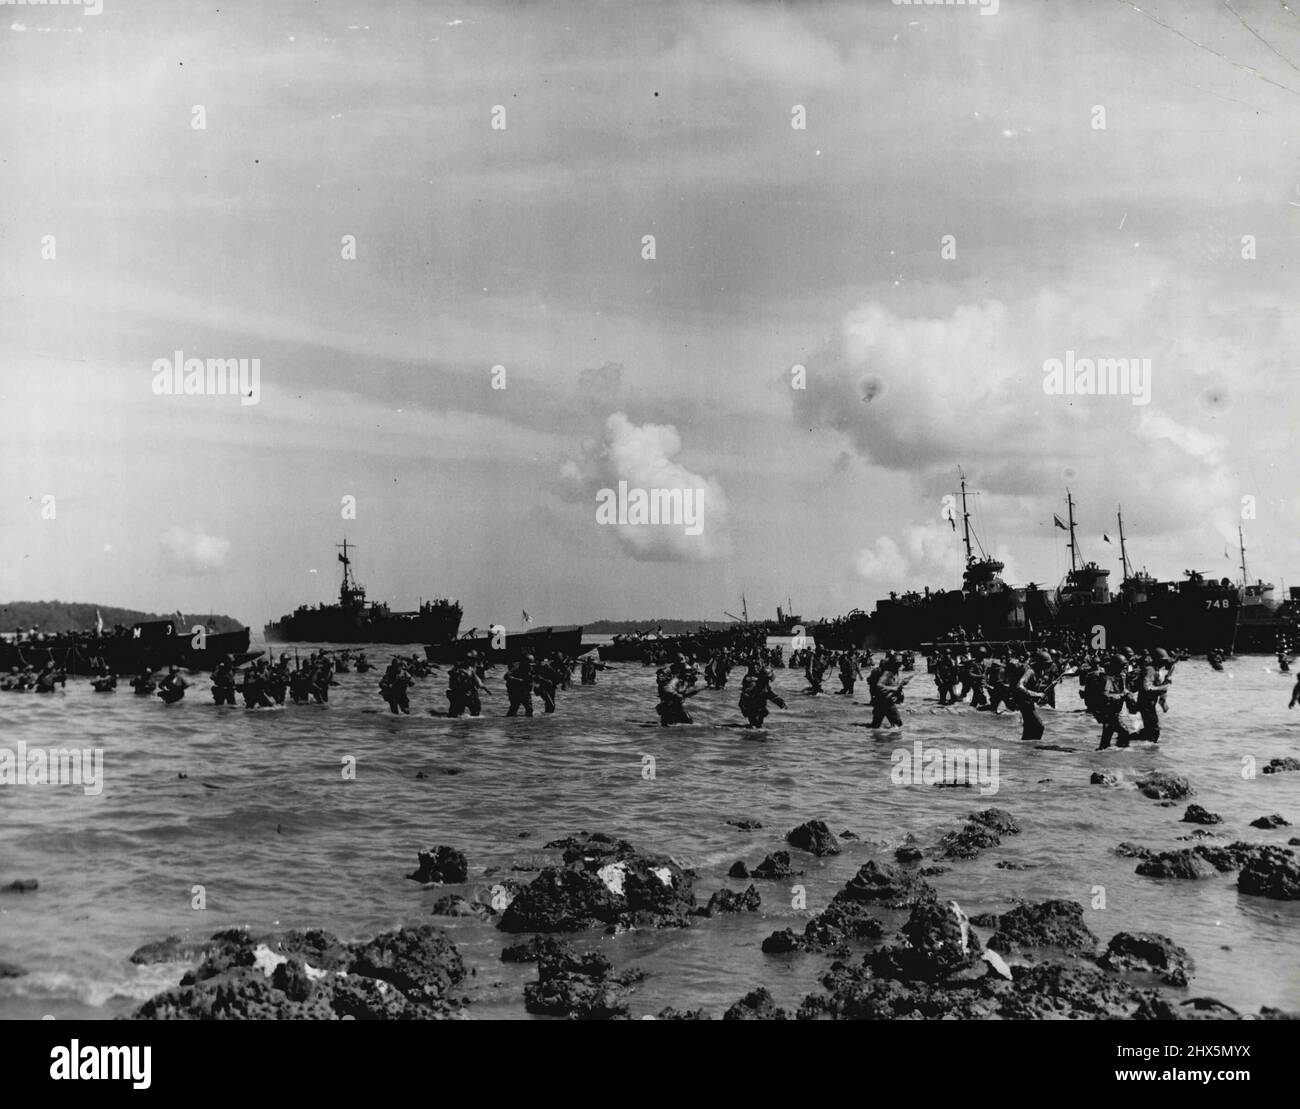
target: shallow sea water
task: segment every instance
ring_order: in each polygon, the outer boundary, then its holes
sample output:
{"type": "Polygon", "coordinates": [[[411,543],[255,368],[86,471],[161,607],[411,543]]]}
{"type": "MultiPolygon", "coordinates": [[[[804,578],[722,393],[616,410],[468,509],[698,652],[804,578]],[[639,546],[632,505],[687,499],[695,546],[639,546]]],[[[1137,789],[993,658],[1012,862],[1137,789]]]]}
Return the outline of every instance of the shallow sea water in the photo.
{"type": "Polygon", "coordinates": [[[1197,803],[1224,816],[1223,838],[1285,844],[1299,829],[1253,830],[1248,821],[1275,812],[1300,825],[1300,773],[1245,776],[1245,761],[1300,754],[1300,710],[1286,710],[1292,679],[1266,657],[1242,657],[1217,674],[1199,660],[1178,665],[1161,744],[1096,753],[1098,725],[1079,711],[1074,679],[1063,682],[1043,742],[1077,749],[1047,752],[1018,742],[1020,717],[938,707],[933,681],[922,671],[908,688],[902,732],[869,732],[863,695],[806,697],[798,671],[778,670],[776,687],[790,705],[757,734],[739,727],[737,671],[728,689],[691,700],[696,726],[668,729],[656,725],[653,668],[621,663],[599,673],[597,686],[562,691],[555,715],[507,720],[500,671],[490,675],[483,719],[452,721],[427,714],[446,706],[439,672],[415,684],[411,717],[391,717],[377,694],[378,673],[341,675],[328,705],[257,711],[214,707],[203,676],[175,707],[125,691],[103,696],[78,679],[53,696],[0,693],[0,745],[103,747],[105,785],[98,797],[73,786],[0,786],[0,884],[36,877],[37,892],[0,894],[0,959],[26,967],[27,976],[0,980],[0,1017],[114,1017],[180,980],[181,965],[134,967],[127,958],[140,944],[172,934],[199,940],[224,927],[323,927],[348,940],[427,920],[446,927],[474,972],[465,982],[470,1018],[526,1018],[521,994],[536,968],[498,960],[510,937],[480,922],[430,917],[431,905],[449,892],[483,896],[515,866],[537,866],[544,842],[583,829],[608,832],[697,867],[700,903],[716,888],[745,888],[725,874],[738,857],[753,866],[797,824],[813,818],[860,835],[836,857],[819,859],[791,850],[802,878],[759,883],[761,912],[698,921],[691,929],[580,935],[575,941],[648,973],[631,996],[633,1017],[671,1006],[707,1008],[714,1016],[758,984],[790,1007],[815,990],[830,960],[818,955],[765,956],[758,945],[774,929],[803,926],[868,858],[887,860],[909,832],[928,845],[975,809],[997,804],[1019,819],[1023,832],[932,880],[941,896],[955,898],[969,914],[1005,909],[1016,899],[1066,898],[1082,903],[1088,925],[1104,940],[1120,930],[1160,931],[1191,951],[1197,969],[1187,996],[1213,996],[1241,1010],[1300,1007],[1300,904],[1239,895],[1233,873],[1198,882],[1144,879],[1112,849],[1123,840],[1169,850],[1197,826],[1180,823],[1186,801],[1167,808],[1132,791],[1089,785],[1093,769],[1168,769],[1190,778],[1197,803]],[[893,783],[891,752],[917,742],[998,751],[998,792],[893,783]],[[470,859],[468,885],[425,889],[406,879],[421,847],[452,844],[470,859]],[[190,908],[195,884],[206,890],[206,910],[190,908]],[[761,820],[761,830],[740,831],[727,819],[761,820]],[[355,781],[341,775],[344,758],[356,758],[355,781]],[[654,780],[642,776],[645,755],[655,758],[654,780]],[[799,885],[807,908],[791,908],[799,885]]]}

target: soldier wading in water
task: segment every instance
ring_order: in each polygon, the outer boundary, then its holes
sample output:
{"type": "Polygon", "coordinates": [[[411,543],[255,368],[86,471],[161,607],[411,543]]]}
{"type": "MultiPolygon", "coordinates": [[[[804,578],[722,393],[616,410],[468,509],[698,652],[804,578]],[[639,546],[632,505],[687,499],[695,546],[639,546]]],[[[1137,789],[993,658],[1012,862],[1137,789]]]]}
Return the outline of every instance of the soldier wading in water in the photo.
{"type": "Polygon", "coordinates": [[[903,699],[903,689],[912,678],[899,680],[900,661],[890,654],[868,675],[868,686],[871,692],[872,718],[870,728],[878,729],[886,719],[895,727],[902,727],[902,721],[897,706],[903,699]]]}
{"type": "Polygon", "coordinates": [[[448,674],[448,687],[444,694],[449,702],[447,716],[458,717],[465,715],[478,718],[482,711],[480,693],[490,693],[474,667],[477,656],[475,652],[470,652],[468,659],[456,662],[448,674]]]}
{"type": "Polygon", "coordinates": [[[1009,696],[1013,699],[1022,716],[1022,729],[1021,740],[1035,741],[1042,738],[1045,729],[1037,707],[1047,699],[1051,690],[1059,679],[1051,676],[1053,661],[1051,656],[1046,650],[1039,650],[1032,656],[1031,664],[1025,667],[1009,696]]]}
{"type": "Polygon", "coordinates": [[[746,727],[761,728],[768,713],[767,706],[769,702],[782,709],[786,709],[786,704],[774,691],[771,685],[774,675],[772,669],[761,666],[756,660],[750,663],[748,671],[742,682],[739,706],[748,723],[746,727]]]}

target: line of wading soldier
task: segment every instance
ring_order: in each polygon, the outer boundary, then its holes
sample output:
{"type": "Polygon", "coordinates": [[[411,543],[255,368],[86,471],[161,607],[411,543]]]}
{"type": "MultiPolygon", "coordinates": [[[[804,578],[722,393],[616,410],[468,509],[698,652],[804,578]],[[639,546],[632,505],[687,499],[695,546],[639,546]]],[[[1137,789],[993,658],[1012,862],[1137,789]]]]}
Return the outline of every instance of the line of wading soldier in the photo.
{"type": "Polygon", "coordinates": [[[1176,660],[1163,647],[1138,652],[1128,647],[1108,651],[1082,650],[1066,660],[1061,651],[1042,648],[1031,650],[1017,643],[997,654],[980,645],[972,648],[941,648],[933,658],[932,668],[940,706],[966,701],[977,710],[1000,714],[1003,705],[1019,710],[1022,720],[1021,740],[1041,740],[1045,727],[1038,710],[1044,705],[1056,708],[1056,687],[1075,665],[1085,709],[1102,725],[1099,750],[1112,746],[1127,747],[1132,741],[1158,742],[1161,734],[1160,714],[1168,710],[1167,697],[1176,660]],[[1131,731],[1126,722],[1125,712],[1140,716],[1141,729],[1131,731]]]}
{"type": "Polygon", "coordinates": [[[9,672],[0,682],[0,691],[53,693],[56,686],[66,687],[67,673],[62,669],[57,667],[51,662],[47,662],[39,671],[31,664],[11,668],[9,672]]]}
{"type": "MultiPolygon", "coordinates": [[[[1190,654],[1180,649],[1176,658],[1163,648],[1094,650],[1077,647],[1064,651],[1013,643],[991,652],[986,646],[950,640],[937,648],[930,664],[941,707],[968,702],[972,708],[1000,716],[1004,706],[1022,714],[1022,740],[1037,741],[1045,732],[1040,707],[1056,707],[1056,688],[1067,675],[1077,674],[1084,709],[1102,726],[1099,749],[1129,746],[1133,741],[1158,742],[1174,666],[1190,654]],[[1141,727],[1131,730],[1126,719],[1136,713],[1141,727]]],[[[696,659],[680,651],[656,672],[657,713],[663,726],[692,723],[685,701],[707,689],[723,690],[734,666],[746,666],[738,705],[750,728],[762,728],[771,706],[787,707],[774,690],[772,661],[781,664],[781,648],[702,650],[704,686],[696,659]]],[[[235,706],[237,692],[250,709],[283,705],[287,694],[295,704],[326,703],[337,673],[373,669],[363,653],[319,651],[291,664],[286,653],[273,663],[260,658],[241,671],[229,655],[212,670],[212,693],[215,704],[235,706]]],[[[555,712],[557,691],[569,688],[575,668],[580,668],[582,685],[592,685],[605,665],[589,655],[580,660],[555,654],[540,662],[527,655],[508,664],[505,677],[509,716],[533,716],[533,695],[541,697],[544,713],[555,712]]],[[[888,651],[867,675],[873,729],[903,726],[899,710],[914,662],[913,653],[888,651]]],[[[809,696],[821,693],[825,673],[837,668],[841,682],[840,694],[852,695],[865,667],[872,665],[872,652],[799,649],[791,654],[789,667],[803,667],[809,696]]],[[[448,717],[481,716],[487,663],[473,650],[448,671],[448,717]]],[[[379,683],[380,692],[393,713],[410,714],[409,690],[415,679],[437,668],[419,656],[394,657],[379,683]]],[[[0,691],[51,693],[67,681],[67,673],[48,661],[40,671],[29,665],[0,677],[0,691]]],[[[174,664],[160,680],[147,670],[129,682],[137,695],[157,694],[168,705],[182,699],[189,684],[174,664]]],[[[118,677],[103,666],[91,682],[96,692],[114,692],[118,677]]],[[[1225,655],[1212,650],[1206,660],[1221,671],[1225,655]]],[[[1296,681],[1288,707],[1300,706],[1300,680],[1296,681]]],[[[1289,656],[1279,650],[1279,669],[1289,673],[1289,656]]]]}
{"type": "MultiPolygon", "coordinates": [[[[540,662],[530,653],[507,664],[504,680],[508,701],[506,716],[515,717],[522,709],[524,716],[534,715],[533,695],[540,698],[544,713],[555,712],[557,692],[570,687],[578,659],[558,654],[545,657],[540,662]]],[[[482,714],[482,696],[492,694],[485,681],[488,662],[476,651],[469,651],[465,658],[454,663],[448,673],[448,685],[444,695],[448,702],[446,716],[456,718],[466,716],[477,717],[482,714]]],[[[393,713],[410,714],[409,690],[414,680],[407,660],[393,659],[380,682],[380,691],[393,713]]],[[[581,681],[583,685],[595,685],[597,671],[605,667],[589,657],[582,662],[581,681]]]]}
{"type": "MultiPolygon", "coordinates": [[[[1077,650],[1067,662],[1060,650],[1030,649],[1023,644],[1009,644],[999,655],[982,646],[955,645],[938,650],[932,668],[941,706],[970,700],[971,707],[1000,716],[1004,706],[1021,712],[1022,740],[1039,741],[1045,732],[1040,706],[1056,707],[1056,688],[1076,664],[1084,708],[1103,726],[1099,749],[1127,746],[1134,741],[1158,742],[1161,734],[1160,714],[1168,710],[1167,695],[1176,661],[1161,647],[1138,653],[1129,647],[1107,652],[1077,650]],[[1140,716],[1141,729],[1131,730],[1125,722],[1125,712],[1140,716]]],[[[657,670],[658,713],[662,725],[693,723],[685,702],[705,689],[725,686],[730,659],[719,665],[715,655],[705,663],[705,687],[697,686],[698,668],[687,655],[678,654],[674,662],[657,670]]],[[[869,728],[902,727],[899,709],[912,676],[903,677],[900,672],[913,669],[913,653],[888,651],[867,675],[872,717],[869,728]]],[[[839,668],[842,694],[852,694],[864,665],[871,665],[871,652],[802,649],[791,655],[790,666],[802,665],[810,696],[821,693],[824,676],[833,667],[839,668]]],[[[773,670],[757,658],[750,659],[739,705],[750,727],[762,727],[770,703],[786,706],[772,690],[773,670]]],[[[1292,702],[1300,704],[1300,682],[1292,702]]]]}
{"type": "MultiPolygon", "coordinates": [[[[710,688],[723,689],[734,660],[728,652],[722,652],[726,657],[721,660],[715,655],[706,662],[706,685],[697,687],[698,667],[683,654],[679,653],[671,664],[660,667],[656,674],[658,696],[657,713],[663,726],[694,723],[686,709],[686,700],[710,688]]],[[[747,722],[747,727],[761,728],[768,714],[768,704],[784,709],[786,705],[773,689],[774,670],[756,653],[747,661],[747,672],[741,683],[739,707],[747,722]]]]}
{"type": "MultiPolygon", "coordinates": [[[[288,655],[283,653],[274,664],[266,659],[257,659],[240,672],[229,658],[219,663],[212,673],[212,696],[217,705],[236,705],[236,693],[242,696],[245,706],[251,708],[269,708],[284,705],[287,696],[296,704],[327,703],[330,687],[339,684],[334,680],[341,664],[332,654],[323,652],[312,652],[305,661],[300,659],[291,667],[288,655]]],[[[346,660],[341,665],[347,673],[349,664],[346,660]]]]}
{"type": "MultiPolygon", "coordinates": [[[[689,656],[679,653],[671,664],[659,667],[656,677],[658,700],[656,710],[663,726],[694,723],[685,706],[688,699],[706,690],[723,688],[731,665],[736,661],[733,652],[713,652],[704,665],[705,686],[697,686],[699,668],[689,656]]],[[[841,680],[840,694],[852,695],[864,665],[870,665],[872,657],[870,651],[837,651],[819,648],[796,650],[791,656],[790,667],[802,666],[809,684],[804,693],[811,695],[821,694],[824,675],[833,668],[838,668],[841,680]]],[[[914,657],[909,651],[903,657],[890,650],[870,672],[867,678],[873,712],[871,728],[879,728],[886,719],[896,727],[902,724],[897,707],[904,699],[903,688],[912,678],[900,678],[900,670],[912,668],[914,657]]],[[[745,660],[747,671],[741,685],[739,708],[749,728],[762,728],[771,703],[785,710],[786,704],[771,687],[776,673],[758,651],[745,660]]]]}

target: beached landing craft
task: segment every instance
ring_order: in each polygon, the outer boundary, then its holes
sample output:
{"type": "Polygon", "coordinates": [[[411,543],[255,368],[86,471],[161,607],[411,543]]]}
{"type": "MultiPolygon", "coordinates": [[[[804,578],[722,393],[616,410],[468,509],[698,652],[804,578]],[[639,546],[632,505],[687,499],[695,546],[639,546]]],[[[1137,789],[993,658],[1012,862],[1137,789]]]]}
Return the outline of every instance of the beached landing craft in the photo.
{"type": "Polygon", "coordinates": [[[709,627],[701,624],[694,632],[664,633],[661,628],[614,635],[611,643],[598,645],[596,649],[601,662],[646,662],[662,656],[665,652],[681,652],[692,654],[730,648],[743,651],[748,645],[764,643],[768,637],[793,637],[806,632],[802,625],[802,618],[777,605],[777,620],[749,620],[747,602],[742,593],[742,612],[739,616],[723,610],[736,623],[723,627],[709,627]]]}
{"type": "Polygon", "coordinates": [[[1075,633],[1090,642],[1103,632],[1105,645],[1134,647],[1179,646],[1199,653],[1214,648],[1231,651],[1238,618],[1239,600],[1236,589],[1226,578],[1217,582],[1189,569],[1181,582],[1160,582],[1144,571],[1134,572],[1128,557],[1121,511],[1116,514],[1123,576],[1119,593],[1110,592],[1107,581],[1110,571],[1081,557],[1075,532],[1074,503],[1067,490],[1068,529],[1070,537],[1071,568],[1055,597],[1053,623],[1059,628],[1075,633]]]}
{"type": "Polygon", "coordinates": [[[1216,581],[1192,570],[1185,571],[1186,580],[1179,582],[1160,582],[1144,570],[1133,574],[1128,560],[1120,515],[1121,560],[1124,574],[1119,601],[1123,610],[1131,615],[1129,625],[1121,627],[1118,639],[1110,638],[1117,645],[1143,647],[1174,645],[1198,652],[1214,649],[1232,651],[1240,612],[1240,596],[1228,578],[1216,581]]]}
{"type": "Polygon", "coordinates": [[[460,638],[448,643],[425,645],[425,654],[428,661],[438,663],[450,663],[466,658],[471,650],[488,661],[512,661],[530,653],[537,659],[554,654],[576,657],[583,652],[581,625],[563,625],[528,629],[524,631],[480,634],[477,628],[472,629],[460,638]]]}
{"type": "Polygon", "coordinates": [[[250,633],[248,627],[228,632],[204,632],[200,637],[180,621],[162,620],[138,622],[130,628],[107,634],[100,628],[85,632],[49,635],[38,638],[11,639],[0,642],[0,671],[31,665],[38,670],[50,663],[72,675],[89,676],[106,669],[118,675],[157,670],[170,665],[195,670],[208,670],[228,655],[238,664],[260,656],[262,651],[249,651],[250,633]]]}
{"type": "Polygon", "coordinates": [[[599,645],[597,649],[601,662],[638,662],[643,660],[650,651],[661,648],[674,649],[689,637],[683,634],[665,635],[656,632],[616,634],[611,643],[599,645]]]}
{"type": "Polygon", "coordinates": [[[460,603],[445,599],[423,602],[415,612],[395,612],[382,602],[367,602],[365,589],[352,577],[349,545],[345,538],[338,559],[344,565],[338,604],[301,605],[291,614],[265,625],[264,633],[268,641],[284,642],[432,644],[447,643],[456,639],[462,614],[460,603]]]}

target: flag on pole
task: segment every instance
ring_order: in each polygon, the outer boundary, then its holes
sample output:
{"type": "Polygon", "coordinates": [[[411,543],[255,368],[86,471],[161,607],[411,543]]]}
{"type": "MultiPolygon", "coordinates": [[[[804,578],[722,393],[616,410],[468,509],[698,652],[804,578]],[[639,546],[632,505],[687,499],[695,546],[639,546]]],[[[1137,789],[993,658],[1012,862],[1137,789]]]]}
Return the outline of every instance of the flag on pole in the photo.
{"type": "Polygon", "coordinates": [[[1062,530],[1068,530],[1067,525],[1062,521],[1058,515],[1054,514],[1053,518],[1055,526],[1062,530]]]}
{"type": "Polygon", "coordinates": [[[955,516],[951,514],[949,514],[948,518],[952,529],[954,532],[956,531],[955,516]]]}
{"type": "Polygon", "coordinates": [[[526,611],[527,610],[522,610],[522,614],[523,620],[525,624],[531,624],[531,619],[526,611]]]}
{"type": "Polygon", "coordinates": [[[342,562],[346,562],[347,560],[343,554],[339,553],[337,556],[338,561],[342,562]]]}
{"type": "Polygon", "coordinates": [[[1111,539],[1107,534],[1103,533],[1103,541],[1107,543],[1111,543],[1111,539]]]}

